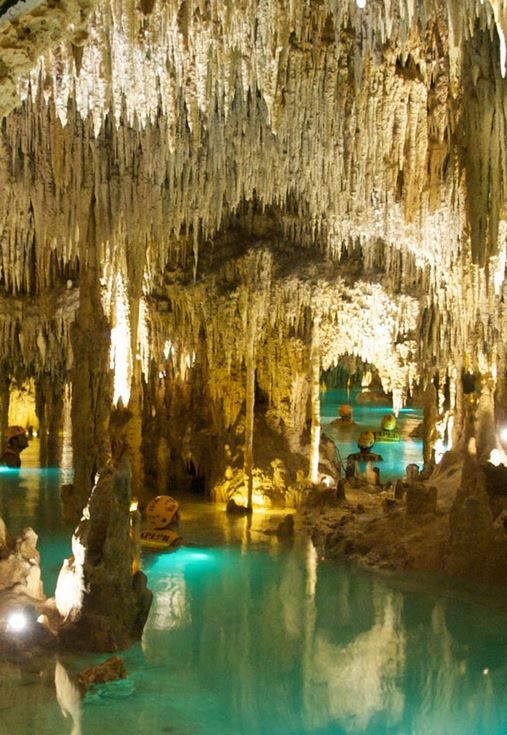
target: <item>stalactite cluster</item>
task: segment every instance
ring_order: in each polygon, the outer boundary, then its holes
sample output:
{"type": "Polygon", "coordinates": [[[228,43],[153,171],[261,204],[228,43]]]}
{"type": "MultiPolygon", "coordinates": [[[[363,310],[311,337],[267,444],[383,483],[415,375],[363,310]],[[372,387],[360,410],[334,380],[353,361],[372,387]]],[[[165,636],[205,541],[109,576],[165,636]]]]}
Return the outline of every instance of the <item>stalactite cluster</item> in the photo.
{"type": "Polygon", "coordinates": [[[490,376],[505,401],[507,179],[505,50],[506,12],[504,2],[468,0],[368,0],[363,9],[353,0],[324,0],[318,3],[269,0],[110,0],[100,4],[69,2],[54,11],[44,4],[16,18],[0,16],[0,259],[2,372],[37,376],[60,373],[62,387],[72,368],[82,383],[75,415],[96,417],[101,404],[100,432],[108,430],[104,396],[97,398],[94,381],[109,387],[107,335],[124,309],[128,319],[128,437],[136,487],[142,487],[142,429],[166,404],[186,406],[183,386],[190,372],[199,372],[207,399],[206,420],[225,433],[246,415],[246,445],[250,447],[254,385],[267,396],[269,420],[301,438],[308,415],[310,363],[327,370],[348,355],[375,366],[397,410],[423,375],[451,381],[453,397],[461,369],[490,376]],[[162,396],[158,385],[169,365],[178,401],[162,396]],[[85,341],[99,330],[100,351],[85,358],[85,341]],[[92,360],[90,380],[80,370],[92,360]],[[121,309],[113,295],[123,288],[121,309]]]}

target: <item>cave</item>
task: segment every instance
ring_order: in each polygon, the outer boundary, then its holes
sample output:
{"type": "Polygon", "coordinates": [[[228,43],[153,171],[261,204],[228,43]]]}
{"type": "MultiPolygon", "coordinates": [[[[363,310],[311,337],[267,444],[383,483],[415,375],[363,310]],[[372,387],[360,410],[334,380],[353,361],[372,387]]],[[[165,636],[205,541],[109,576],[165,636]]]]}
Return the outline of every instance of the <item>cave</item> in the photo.
{"type": "Polygon", "coordinates": [[[10,0],[0,0],[0,677],[0,731],[30,735],[33,731],[77,735],[167,732],[202,735],[401,735],[410,732],[504,735],[507,730],[507,645],[502,632],[507,621],[507,212],[507,2],[500,0],[10,0]]]}

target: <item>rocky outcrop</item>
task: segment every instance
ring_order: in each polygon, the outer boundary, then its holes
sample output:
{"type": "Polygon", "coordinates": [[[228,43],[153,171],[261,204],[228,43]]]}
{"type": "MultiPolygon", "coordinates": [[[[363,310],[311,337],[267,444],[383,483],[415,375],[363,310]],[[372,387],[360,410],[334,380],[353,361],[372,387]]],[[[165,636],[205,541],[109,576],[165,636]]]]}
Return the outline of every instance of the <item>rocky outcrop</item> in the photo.
{"type": "Polygon", "coordinates": [[[384,569],[436,572],[496,585],[507,586],[507,535],[503,517],[494,525],[484,468],[470,455],[465,463],[458,489],[451,507],[448,502],[449,488],[445,485],[455,481],[451,475],[443,473],[429,482],[420,481],[410,465],[407,469],[409,477],[397,482],[395,495],[380,489],[375,493],[366,483],[345,481],[347,501],[328,491],[314,491],[303,506],[304,519],[314,541],[325,555],[333,558],[348,557],[361,564],[384,569]],[[442,504],[439,495],[444,495],[442,504]]]}
{"type": "Polygon", "coordinates": [[[449,573],[493,582],[506,579],[505,567],[507,543],[496,544],[493,523],[493,515],[487,490],[485,473],[475,460],[468,456],[463,467],[461,486],[450,512],[450,550],[448,562],[449,573]]]}
{"type": "Polygon", "coordinates": [[[85,691],[97,684],[102,684],[108,682],[127,678],[127,672],[122,659],[117,656],[112,656],[105,661],[82,671],[78,674],[77,679],[79,685],[82,691],[85,691]]]}
{"type": "Polygon", "coordinates": [[[25,528],[20,537],[16,539],[10,536],[2,519],[0,519],[0,656],[33,658],[57,646],[57,637],[49,627],[46,613],[51,614],[52,610],[48,607],[43,591],[39,561],[39,553],[36,547],[38,535],[30,528],[25,528]]]}
{"type": "Polygon", "coordinates": [[[40,564],[40,556],[36,547],[38,536],[31,528],[25,528],[18,539],[13,539],[8,533],[4,522],[0,517],[0,594],[7,593],[20,594],[38,600],[45,599],[42,586],[40,564]]]}
{"type": "Polygon", "coordinates": [[[121,461],[117,469],[109,468],[102,473],[73,537],[73,558],[65,561],[58,580],[55,596],[57,607],[64,620],[59,630],[60,639],[63,646],[72,650],[113,651],[124,649],[140,638],[150,609],[152,595],[146,586],[146,577],[140,570],[134,571],[134,547],[130,532],[130,472],[127,462],[121,461]]]}

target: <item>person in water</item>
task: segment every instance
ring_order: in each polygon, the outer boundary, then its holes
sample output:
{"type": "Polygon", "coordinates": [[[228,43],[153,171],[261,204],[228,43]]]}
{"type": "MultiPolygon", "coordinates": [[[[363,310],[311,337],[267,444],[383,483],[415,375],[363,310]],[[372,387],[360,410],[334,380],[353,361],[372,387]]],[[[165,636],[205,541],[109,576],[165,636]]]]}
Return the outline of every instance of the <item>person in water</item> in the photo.
{"type": "Polygon", "coordinates": [[[359,436],[358,443],[359,452],[348,455],[347,459],[350,460],[366,462],[370,461],[382,461],[383,459],[381,455],[372,452],[372,449],[375,442],[375,436],[373,432],[369,431],[363,431],[359,436]]]}
{"type": "Polygon", "coordinates": [[[348,404],[344,404],[339,406],[338,411],[338,418],[334,419],[329,425],[332,429],[349,429],[356,426],[353,420],[352,411],[352,407],[348,404]]]}
{"type": "Polygon", "coordinates": [[[5,438],[6,444],[3,452],[0,458],[0,466],[17,469],[21,466],[20,454],[28,445],[28,441],[24,428],[18,425],[14,425],[7,428],[5,432],[5,438]]]}

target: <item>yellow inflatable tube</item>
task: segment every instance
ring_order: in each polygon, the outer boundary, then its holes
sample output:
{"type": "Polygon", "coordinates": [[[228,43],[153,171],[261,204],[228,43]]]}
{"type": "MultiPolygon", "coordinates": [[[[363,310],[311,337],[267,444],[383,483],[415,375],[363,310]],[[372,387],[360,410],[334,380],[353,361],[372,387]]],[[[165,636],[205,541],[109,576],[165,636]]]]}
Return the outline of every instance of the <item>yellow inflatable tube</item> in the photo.
{"type": "Polygon", "coordinates": [[[163,550],[164,549],[176,548],[183,543],[182,537],[170,530],[158,530],[149,528],[141,531],[140,536],[141,544],[143,547],[163,550]]]}

